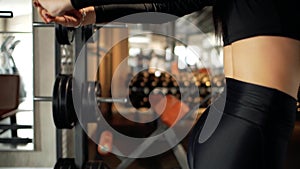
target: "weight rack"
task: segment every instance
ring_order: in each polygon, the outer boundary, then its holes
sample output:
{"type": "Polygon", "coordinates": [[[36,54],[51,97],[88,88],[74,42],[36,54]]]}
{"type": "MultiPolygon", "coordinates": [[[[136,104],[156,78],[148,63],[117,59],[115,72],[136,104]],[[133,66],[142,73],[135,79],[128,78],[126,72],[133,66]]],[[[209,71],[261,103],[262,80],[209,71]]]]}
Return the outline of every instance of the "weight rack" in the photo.
{"type": "MultiPolygon", "coordinates": [[[[80,123],[76,122],[74,127],[69,129],[60,129],[56,128],[56,154],[57,162],[53,168],[64,168],[58,165],[63,165],[69,169],[79,169],[83,168],[86,163],[88,159],[88,137],[80,123]],[[73,130],[74,136],[74,158],[67,158],[63,156],[63,143],[64,135],[66,130],[73,130]]],[[[61,75],[62,71],[61,62],[62,55],[61,50],[61,45],[68,45],[72,46],[73,52],[73,64],[75,62],[80,53],[87,56],[87,48],[85,44],[88,40],[93,34],[93,29],[106,28],[125,28],[126,26],[122,25],[98,24],[87,26],[82,27],[77,29],[68,28],[58,25],[52,23],[48,24],[41,22],[33,22],[33,28],[40,27],[55,27],[55,34],[56,36],[54,44],[55,52],[55,73],[56,77],[61,75]],[[66,39],[70,37],[70,31],[73,31],[72,39],[66,39]]],[[[53,101],[53,97],[49,96],[35,96],[33,101],[37,101],[46,102],[53,101]]],[[[110,99],[104,98],[98,98],[98,101],[105,102],[109,102],[116,101],[110,99]]],[[[87,81],[87,70],[85,69],[82,78],[83,81],[87,81]]],[[[84,63],[86,69],[88,66],[87,57],[84,58],[84,63]]],[[[89,166],[98,168],[97,164],[90,163],[89,166]]],[[[122,102],[124,100],[118,100],[122,102]]]]}
{"type": "MultiPolygon", "coordinates": [[[[88,70],[87,72],[88,64],[87,47],[86,43],[88,43],[90,37],[93,36],[94,29],[105,28],[124,28],[127,26],[121,25],[113,25],[108,24],[106,25],[98,24],[94,24],[96,25],[91,25],[72,30],[74,34],[72,43],[69,44],[73,46],[73,56],[74,64],[79,54],[84,55],[83,63],[85,68],[80,80],[86,82],[88,81],[88,70]]],[[[73,130],[74,134],[74,161],[76,169],[87,168],[99,168],[99,166],[106,168],[104,164],[99,163],[95,163],[87,164],[88,160],[88,137],[84,128],[88,127],[83,125],[87,125],[86,121],[82,123],[76,122],[73,130]]],[[[62,56],[61,49],[61,44],[56,39],[55,44],[55,74],[58,75],[61,73],[61,60],[62,56]]],[[[63,156],[63,131],[66,129],[56,129],[57,156],[58,162],[63,156]]],[[[111,102],[115,101],[123,102],[126,101],[121,99],[117,100],[107,98],[97,98],[97,101],[104,102],[111,102]]],[[[55,35],[61,35],[61,33],[56,32],[62,30],[58,29],[56,24],[55,35]]],[[[100,39],[98,34],[97,41],[100,39]]],[[[64,30],[64,33],[69,33],[64,30]]],[[[67,28],[62,28],[65,29],[67,28]]]]}

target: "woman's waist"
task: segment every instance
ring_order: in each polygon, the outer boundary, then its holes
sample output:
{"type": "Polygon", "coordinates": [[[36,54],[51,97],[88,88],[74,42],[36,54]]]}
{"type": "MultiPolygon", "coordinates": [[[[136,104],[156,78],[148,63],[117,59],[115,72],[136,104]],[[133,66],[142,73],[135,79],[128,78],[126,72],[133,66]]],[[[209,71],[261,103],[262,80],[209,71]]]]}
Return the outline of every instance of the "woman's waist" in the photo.
{"type": "Polygon", "coordinates": [[[290,95],[296,98],[298,88],[300,81],[300,41],[295,40],[283,37],[265,36],[261,36],[259,37],[255,37],[235,42],[231,47],[232,53],[232,61],[233,73],[232,78],[268,87],[277,89],[290,95]]]}

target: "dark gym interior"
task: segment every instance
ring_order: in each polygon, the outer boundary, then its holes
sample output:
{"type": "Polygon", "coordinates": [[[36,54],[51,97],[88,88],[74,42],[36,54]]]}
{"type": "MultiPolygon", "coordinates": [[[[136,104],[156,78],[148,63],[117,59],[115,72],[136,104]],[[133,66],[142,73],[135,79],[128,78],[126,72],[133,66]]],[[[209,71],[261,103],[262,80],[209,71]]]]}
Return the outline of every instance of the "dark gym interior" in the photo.
{"type": "MultiPolygon", "coordinates": [[[[186,158],[191,127],[204,111],[222,92],[225,84],[222,59],[223,53],[220,43],[215,37],[211,14],[211,8],[185,16],[173,22],[158,25],[129,23],[109,23],[105,25],[96,24],[75,29],[52,23],[44,23],[38,15],[38,11],[32,6],[32,1],[0,0],[0,169],[20,168],[32,169],[36,168],[45,169],[157,169],[189,169],[186,158]],[[197,30],[191,25],[197,25],[197,30]]],[[[297,118],[286,156],[285,169],[300,169],[300,105],[298,101],[297,118]]]]}

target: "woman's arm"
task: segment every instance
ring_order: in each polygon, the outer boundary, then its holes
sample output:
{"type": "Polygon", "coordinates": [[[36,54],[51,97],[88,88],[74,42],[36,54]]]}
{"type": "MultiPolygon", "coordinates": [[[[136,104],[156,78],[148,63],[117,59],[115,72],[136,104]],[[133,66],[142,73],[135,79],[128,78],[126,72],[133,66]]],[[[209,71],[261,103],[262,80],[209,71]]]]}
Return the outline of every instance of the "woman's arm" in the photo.
{"type": "MultiPolygon", "coordinates": [[[[146,4],[148,10],[153,10],[157,12],[162,12],[175,14],[177,9],[182,12],[191,11],[195,11],[199,5],[205,5],[203,4],[209,5],[213,4],[215,0],[33,0],[35,6],[39,6],[46,10],[51,16],[57,16],[65,14],[65,12],[75,9],[79,10],[80,9],[91,6],[100,6],[117,4],[122,8],[126,8],[123,10],[129,11],[130,8],[138,8],[138,10],[146,12],[145,8],[141,8],[133,5],[139,5],[146,4]]],[[[111,6],[107,8],[112,8],[111,6]]],[[[112,7],[115,9],[117,7],[112,7]]]]}
{"type": "MultiPolygon", "coordinates": [[[[102,5],[94,7],[90,6],[90,7],[83,8],[86,16],[83,19],[83,10],[81,9],[77,12],[73,10],[67,12],[63,15],[54,17],[47,15],[48,11],[41,6],[37,7],[41,9],[40,14],[45,22],[51,22],[53,21],[59,24],[72,27],[78,25],[80,22],[80,25],[85,25],[97,23],[101,23],[110,22],[124,16],[136,13],[147,12],[157,12],[166,13],[180,17],[184,15],[189,14],[193,12],[201,10],[203,7],[213,5],[214,0],[174,0],[161,3],[153,3],[131,4],[116,4],[102,5]],[[79,11],[81,13],[78,16],[79,11]]],[[[139,19],[139,21],[134,21],[132,22],[154,23],[158,23],[171,21],[167,19],[177,19],[174,17],[172,18],[158,18],[151,21],[147,20],[139,19]]]]}
{"type": "MultiPolygon", "coordinates": [[[[98,23],[109,22],[124,16],[136,13],[145,12],[160,12],[169,14],[174,15],[180,17],[202,9],[206,6],[211,6],[213,1],[203,0],[171,0],[173,1],[169,1],[162,3],[154,3],[132,4],[116,4],[104,5],[96,6],[95,9],[96,19],[96,23],[98,23]]],[[[158,20],[164,19],[162,18],[158,18],[157,22],[159,22],[158,20]]]]}
{"type": "MultiPolygon", "coordinates": [[[[133,4],[150,3],[160,3],[171,2],[175,0],[70,0],[72,5],[75,9],[79,9],[90,6],[96,6],[112,4],[133,4]]],[[[200,0],[195,0],[198,1],[202,1],[200,0]]],[[[181,1],[186,1],[184,0],[183,0],[181,1]]]]}

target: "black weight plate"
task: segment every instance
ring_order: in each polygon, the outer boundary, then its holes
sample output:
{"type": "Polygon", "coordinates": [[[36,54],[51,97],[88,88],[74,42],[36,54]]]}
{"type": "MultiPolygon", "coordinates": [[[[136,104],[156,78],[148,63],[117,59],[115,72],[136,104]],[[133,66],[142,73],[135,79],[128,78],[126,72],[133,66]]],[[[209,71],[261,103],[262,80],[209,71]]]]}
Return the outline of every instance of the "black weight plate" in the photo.
{"type": "Polygon", "coordinates": [[[65,27],[61,25],[57,24],[55,24],[55,31],[56,39],[59,44],[66,45],[70,45],[73,40],[74,36],[74,32],[73,29],[65,27]]]}
{"type": "Polygon", "coordinates": [[[75,160],[72,158],[59,158],[54,167],[54,169],[76,169],[75,160]]]}
{"type": "Polygon", "coordinates": [[[69,129],[73,128],[74,124],[74,122],[70,121],[68,118],[68,114],[67,95],[68,91],[67,93],[68,87],[69,75],[63,75],[62,78],[61,85],[60,90],[61,88],[59,95],[58,94],[60,101],[60,117],[64,123],[60,124],[60,128],[69,129]]]}
{"type": "Polygon", "coordinates": [[[93,36],[94,32],[94,26],[92,25],[86,25],[88,26],[84,26],[83,30],[85,38],[84,36],[84,38],[86,42],[94,43],[95,42],[92,36],[93,36]]]}
{"type": "Polygon", "coordinates": [[[58,97],[59,103],[59,111],[58,115],[60,123],[59,123],[55,126],[59,129],[61,129],[70,128],[67,122],[67,121],[64,108],[65,108],[65,104],[66,106],[64,95],[65,97],[66,90],[67,76],[63,75],[60,75],[61,79],[59,87],[58,97]]]}
{"type": "Polygon", "coordinates": [[[60,44],[64,44],[69,45],[71,44],[69,40],[68,33],[68,31],[66,27],[60,25],[60,30],[61,34],[60,32],[62,39],[62,43],[60,44]]]}
{"type": "Polygon", "coordinates": [[[59,96],[58,96],[60,92],[60,84],[62,79],[60,74],[56,78],[53,89],[52,98],[52,111],[54,123],[56,127],[60,126],[60,125],[62,122],[60,116],[60,103],[59,96]]]}
{"type": "Polygon", "coordinates": [[[66,103],[65,110],[66,114],[66,118],[68,122],[68,124],[71,124],[69,125],[73,127],[75,126],[76,118],[77,120],[76,115],[76,114],[73,103],[72,90],[72,78],[71,74],[68,78],[66,85],[66,95],[65,93],[66,103]]]}
{"type": "Polygon", "coordinates": [[[66,28],[67,30],[67,34],[68,40],[70,44],[73,42],[75,34],[75,29],[73,28],[66,28]]]}
{"type": "Polygon", "coordinates": [[[63,37],[61,26],[62,25],[56,24],[55,25],[55,35],[56,39],[59,44],[65,44],[63,37]]]}

